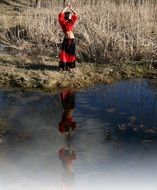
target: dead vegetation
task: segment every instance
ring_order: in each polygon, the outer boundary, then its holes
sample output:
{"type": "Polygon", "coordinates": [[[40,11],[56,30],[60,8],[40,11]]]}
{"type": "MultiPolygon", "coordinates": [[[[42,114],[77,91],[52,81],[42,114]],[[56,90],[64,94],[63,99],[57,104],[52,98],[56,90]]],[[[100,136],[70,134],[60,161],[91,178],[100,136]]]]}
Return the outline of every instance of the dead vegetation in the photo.
{"type": "Polygon", "coordinates": [[[156,25],[157,21],[157,4],[153,1],[137,1],[138,3],[131,1],[104,0],[90,1],[79,1],[72,0],[74,5],[79,14],[79,21],[75,30],[75,34],[77,43],[77,55],[78,61],[76,71],[70,73],[66,72],[58,72],[57,68],[58,64],[58,55],[60,46],[63,36],[62,32],[58,23],[57,16],[63,5],[58,1],[42,1],[42,5],[40,9],[33,8],[34,1],[24,1],[22,0],[10,1],[5,0],[11,4],[1,4],[0,25],[0,85],[27,88],[39,88],[50,91],[57,88],[67,87],[81,88],[93,85],[99,83],[108,83],[122,79],[138,77],[143,77],[156,78],[157,44],[157,29],[156,25]]]}
{"type": "Polygon", "coordinates": [[[117,63],[109,64],[96,64],[82,63],[78,63],[76,70],[71,72],[65,71],[58,71],[58,62],[55,60],[48,57],[42,57],[42,62],[40,58],[37,62],[37,60],[32,58],[33,57],[5,54],[0,53],[0,86],[11,87],[15,87],[27,89],[40,89],[46,91],[53,91],[59,89],[66,88],[64,87],[79,89],[85,88],[91,86],[98,84],[105,83],[112,83],[118,80],[134,78],[143,78],[141,77],[150,78],[157,78],[157,71],[154,64],[152,63],[135,62],[123,63],[115,64],[117,63]]]}
{"type": "MultiPolygon", "coordinates": [[[[157,60],[157,10],[157,3],[154,1],[135,1],[141,3],[134,3],[131,1],[124,1],[98,0],[100,1],[73,2],[80,17],[75,33],[77,41],[77,52],[78,60],[83,61],[105,63],[123,61],[148,61],[157,60]]],[[[44,7],[40,9],[29,8],[25,8],[22,12],[18,12],[16,16],[16,26],[12,27],[9,27],[9,20],[1,18],[6,28],[4,32],[1,35],[1,41],[11,47],[27,53],[34,52],[34,50],[41,54],[50,55],[54,57],[58,55],[59,47],[63,36],[57,20],[57,16],[62,7],[62,4],[56,1],[51,2],[45,1],[46,2],[44,7]]],[[[27,5],[29,4],[27,0],[27,5]]]]}

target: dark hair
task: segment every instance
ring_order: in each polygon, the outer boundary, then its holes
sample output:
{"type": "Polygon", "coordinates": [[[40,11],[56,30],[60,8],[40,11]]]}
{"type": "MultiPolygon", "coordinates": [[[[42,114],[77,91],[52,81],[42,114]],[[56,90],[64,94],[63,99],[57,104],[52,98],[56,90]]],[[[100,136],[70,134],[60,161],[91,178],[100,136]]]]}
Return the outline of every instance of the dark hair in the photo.
{"type": "Polygon", "coordinates": [[[70,17],[71,12],[68,11],[64,13],[64,16],[65,20],[69,20],[69,15],[70,17]]]}

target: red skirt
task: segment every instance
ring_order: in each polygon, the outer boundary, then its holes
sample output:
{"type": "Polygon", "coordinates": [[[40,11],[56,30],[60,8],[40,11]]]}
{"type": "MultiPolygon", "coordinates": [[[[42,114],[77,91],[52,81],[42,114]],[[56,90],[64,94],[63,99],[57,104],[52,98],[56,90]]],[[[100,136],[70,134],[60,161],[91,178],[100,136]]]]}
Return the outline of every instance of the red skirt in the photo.
{"type": "Polygon", "coordinates": [[[75,52],[75,39],[72,39],[64,38],[63,43],[62,41],[61,51],[59,55],[60,60],[59,64],[59,68],[63,69],[64,70],[68,70],[70,68],[75,68],[75,63],[76,59],[75,52]]]}

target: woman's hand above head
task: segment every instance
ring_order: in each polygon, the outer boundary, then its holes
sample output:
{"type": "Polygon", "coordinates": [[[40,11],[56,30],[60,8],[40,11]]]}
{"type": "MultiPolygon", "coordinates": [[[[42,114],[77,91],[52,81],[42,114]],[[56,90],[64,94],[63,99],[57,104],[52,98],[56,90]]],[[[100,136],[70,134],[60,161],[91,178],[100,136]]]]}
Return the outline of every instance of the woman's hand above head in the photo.
{"type": "Polygon", "coordinates": [[[77,12],[75,11],[74,10],[71,5],[72,4],[68,3],[68,7],[73,13],[77,15],[77,12]]]}
{"type": "Polygon", "coordinates": [[[67,7],[70,9],[72,8],[72,7],[70,3],[71,2],[69,2],[67,7]]]}

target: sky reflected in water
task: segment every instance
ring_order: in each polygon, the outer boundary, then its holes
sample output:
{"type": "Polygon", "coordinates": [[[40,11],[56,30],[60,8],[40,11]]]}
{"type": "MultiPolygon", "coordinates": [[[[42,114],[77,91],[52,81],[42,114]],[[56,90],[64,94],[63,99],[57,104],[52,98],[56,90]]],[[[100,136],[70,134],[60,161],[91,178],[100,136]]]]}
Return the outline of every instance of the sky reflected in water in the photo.
{"type": "Polygon", "coordinates": [[[121,82],[111,85],[102,85],[76,93],[72,90],[66,89],[55,95],[36,92],[0,89],[0,166],[0,190],[32,190],[36,189],[41,190],[93,190],[97,189],[118,190],[142,190],[157,190],[157,90],[157,81],[147,80],[134,80],[121,82]]]}

